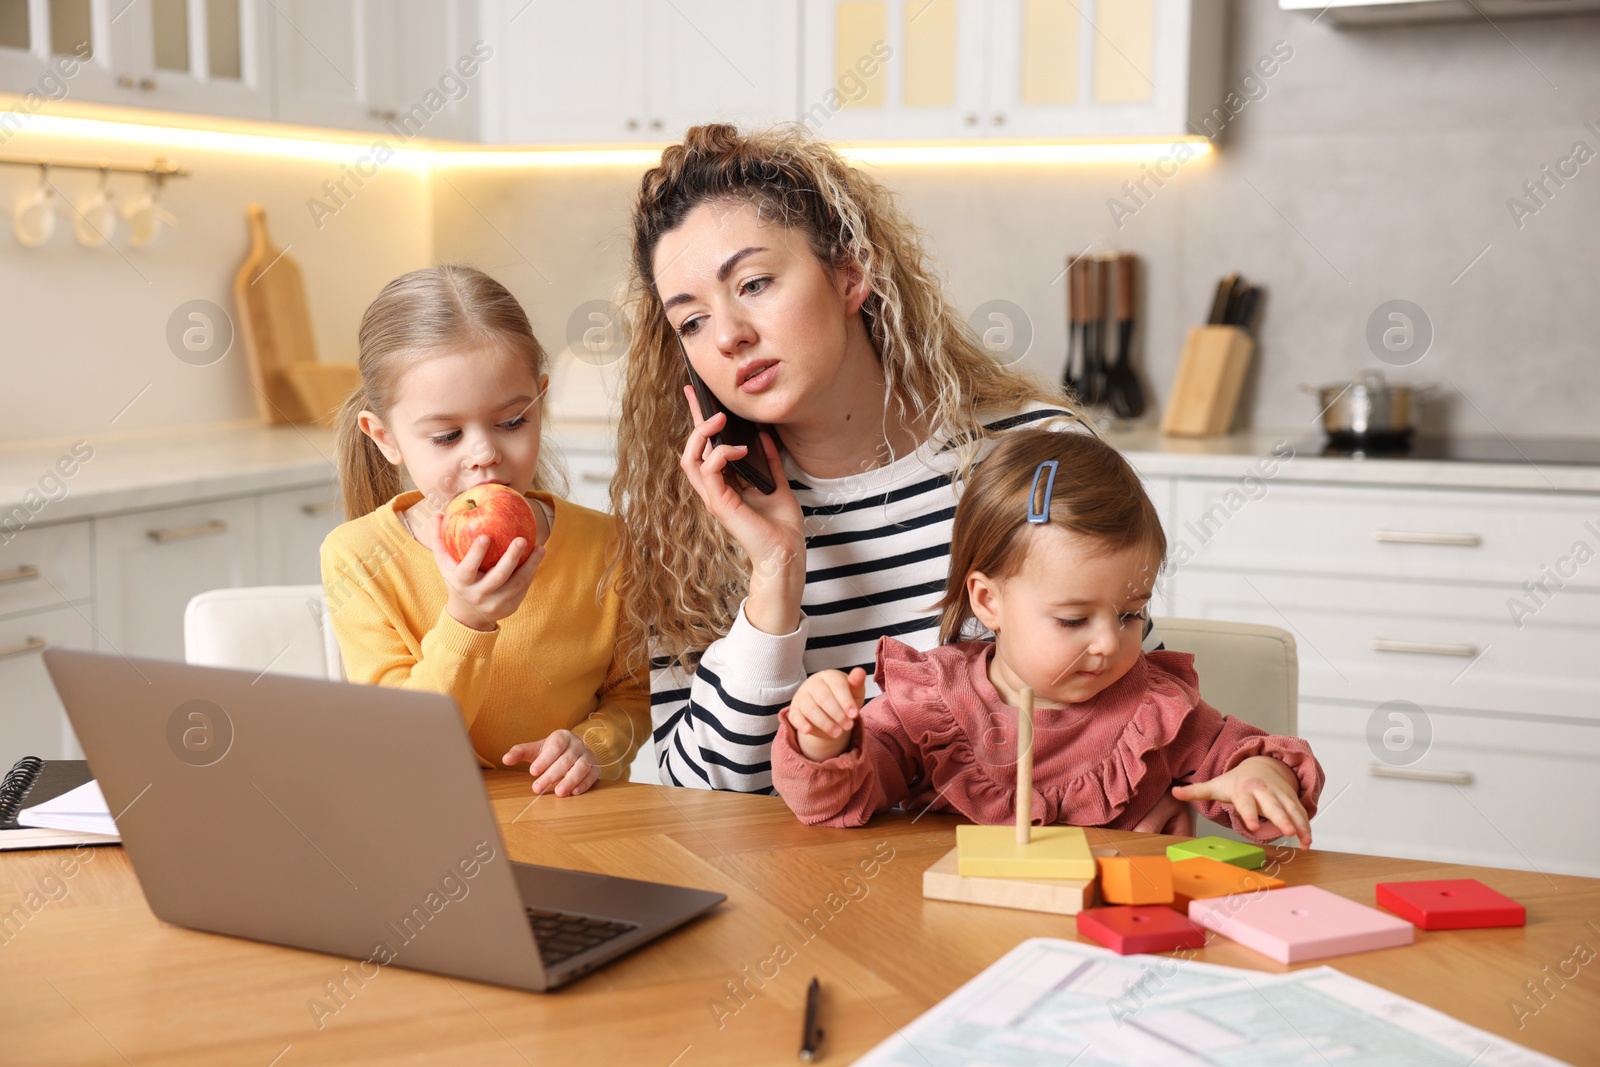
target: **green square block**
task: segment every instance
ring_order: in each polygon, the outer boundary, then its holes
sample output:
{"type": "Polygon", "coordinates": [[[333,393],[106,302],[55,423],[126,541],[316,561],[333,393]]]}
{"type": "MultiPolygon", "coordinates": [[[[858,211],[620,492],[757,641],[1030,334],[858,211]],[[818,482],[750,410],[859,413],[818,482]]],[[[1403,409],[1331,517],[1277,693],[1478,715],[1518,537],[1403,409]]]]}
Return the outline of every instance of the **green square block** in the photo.
{"type": "Polygon", "coordinates": [[[1264,850],[1257,846],[1215,836],[1210,836],[1167,846],[1167,857],[1174,862],[1200,857],[1208,858],[1226,863],[1240,868],[1253,870],[1263,866],[1265,858],[1264,850]]]}

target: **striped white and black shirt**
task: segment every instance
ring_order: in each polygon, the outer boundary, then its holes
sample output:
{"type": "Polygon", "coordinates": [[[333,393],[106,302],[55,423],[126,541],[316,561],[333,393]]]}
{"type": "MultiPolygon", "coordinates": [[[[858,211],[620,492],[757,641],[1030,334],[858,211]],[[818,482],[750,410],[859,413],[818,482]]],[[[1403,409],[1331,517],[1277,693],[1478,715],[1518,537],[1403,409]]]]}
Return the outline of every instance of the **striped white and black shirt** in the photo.
{"type": "MultiPolygon", "coordinates": [[[[786,475],[802,509],[806,533],[806,574],[800,625],[792,634],[776,636],[755,629],[740,607],[729,633],[706,649],[692,678],[661,660],[652,662],[651,694],[654,745],[664,784],[771,794],[770,751],[781,711],[807,676],[823,669],[865,668],[867,698],[879,693],[873,678],[878,638],[890,635],[922,652],[938,645],[940,615],[935,606],[945,588],[956,499],[957,450],[937,435],[915,452],[861,474],[832,479],[812,478],[784,457],[786,475]]],[[[1067,410],[1039,405],[983,423],[990,432],[1028,425],[1071,431],[1087,431],[1067,410]]],[[[995,443],[988,438],[979,453],[985,455],[995,443]]],[[[1146,647],[1155,647],[1155,635],[1147,633],[1146,647]]]]}

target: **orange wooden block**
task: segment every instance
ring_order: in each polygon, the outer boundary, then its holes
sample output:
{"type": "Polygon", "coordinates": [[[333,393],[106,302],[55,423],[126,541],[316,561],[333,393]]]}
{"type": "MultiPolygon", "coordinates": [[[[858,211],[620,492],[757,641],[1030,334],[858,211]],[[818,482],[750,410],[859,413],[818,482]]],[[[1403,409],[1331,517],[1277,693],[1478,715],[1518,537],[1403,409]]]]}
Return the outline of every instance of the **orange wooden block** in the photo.
{"type": "Polygon", "coordinates": [[[1098,858],[1102,897],[1107,903],[1127,905],[1168,904],[1173,902],[1174,895],[1171,863],[1165,856],[1126,856],[1098,858]]]}
{"type": "Polygon", "coordinates": [[[1284,887],[1286,883],[1282,880],[1265,875],[1258,870],[1246,870],[1206,857],[1198,857],[1170,864],[1173,889],[1172,908],[1187,914],[1189,901],[1284,887]]]}

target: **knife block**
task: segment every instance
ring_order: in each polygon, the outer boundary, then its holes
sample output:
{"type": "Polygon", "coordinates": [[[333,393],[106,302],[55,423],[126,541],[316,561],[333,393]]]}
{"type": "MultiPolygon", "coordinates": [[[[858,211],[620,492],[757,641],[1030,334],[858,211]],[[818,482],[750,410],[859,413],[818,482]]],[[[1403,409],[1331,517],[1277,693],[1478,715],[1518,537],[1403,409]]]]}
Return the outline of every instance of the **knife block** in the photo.
{"type": "Polygon", "coordinates": [[[1188,335],[1161,426],[1161,433],[1176,436],[1203,437],[1226,435],[1230,430],[1253,350],[1253,338],[1235,325],[1203,325],[1192,328],[1188,335]]]}

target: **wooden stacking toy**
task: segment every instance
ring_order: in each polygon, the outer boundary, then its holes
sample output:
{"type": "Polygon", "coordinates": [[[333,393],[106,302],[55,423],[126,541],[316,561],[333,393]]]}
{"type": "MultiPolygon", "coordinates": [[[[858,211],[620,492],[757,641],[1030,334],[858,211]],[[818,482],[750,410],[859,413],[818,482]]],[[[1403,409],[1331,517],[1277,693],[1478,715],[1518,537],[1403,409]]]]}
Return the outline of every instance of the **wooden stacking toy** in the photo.
{"type": "Polygon", "coordinates": [[[1230,864],[1243,869],[1253,870],[1261,867],[1265,860],[1264,850],[1257,846],[1216,836],[1209,836],[1177,844],[1168,845],[1166,852],[1168,858],[1174,862],[1199,857],[1204,857],[1230,864]]]}
{"type": "Polygon", "coordinates": [[[1425,930],[1440,930],[1516,926],[1526,925],[1526,911],[1523,905],[1499,893],[1475,879],[1442,880],[1378,883],[1375,892],[1377,904],[1425,930]]]}
{"type": "Polygon", "coordinates": [[[1267,889],[1278,890],[1286,885],[1285,881],[1254,871],[1247,871],[1219,861],[1203,857],[1197,857],[1170,864],[1174,895],[1171,907],[1187,915],[1191,901],[1230,895],[1254,893],[1267,889]]]}
{"type": "Polygon", "coordinates": [[[1018,719],[1016,827],[963,825],[957,827],[958,871],[963,876],[1033,879],[1093,880],[1096,874],[1096,864],[1083,829],[1077,827],[1057,826],[1032,827],[1031,821],[1034,693],[1030,688],[1022,689],[1018,719]]]}
{"type": "MultiPolygon", "coordinates": [[[[1003,907],[1062,915],[1073,915],[1098,903],[1095,881],[1078,879],[1023,879],[962,876],[959,872],[958,850],[953,848],[923,872],[922,892],[925,899],[1003,907]]],[[[1117,856],[1117,849],[1097,845],[1091,851],[1097,859],[1117,856]]]]}
{"type": "Polygon", "coordinates": [[[1120,954],[1172,951],[1181,948],[1205,948],[1206,933],[1203,928],[1167,907],[1159,905],[1141,906],[1118,906],[1088,909],[1077,914],[1076,925],[1078,933],[1120,954]]]}
{"type": "Polygon", "coordinates": [[[1173,886],[1170,860],[1159,856],[1119,857],[1098,858],[1102,898],[1107,904],[1130,905],[1169,905],[1173,900],[1173,886]]]}
{"type": "Polygon", "coordinates": [[[1409,945],[1414,940],[1413,924],[1309,884],[1246,896],[1225,896],[1191,901],[1188,918],[1202,926],[1282,963],[1289,964],[1364,951],[1409,945]]]}

